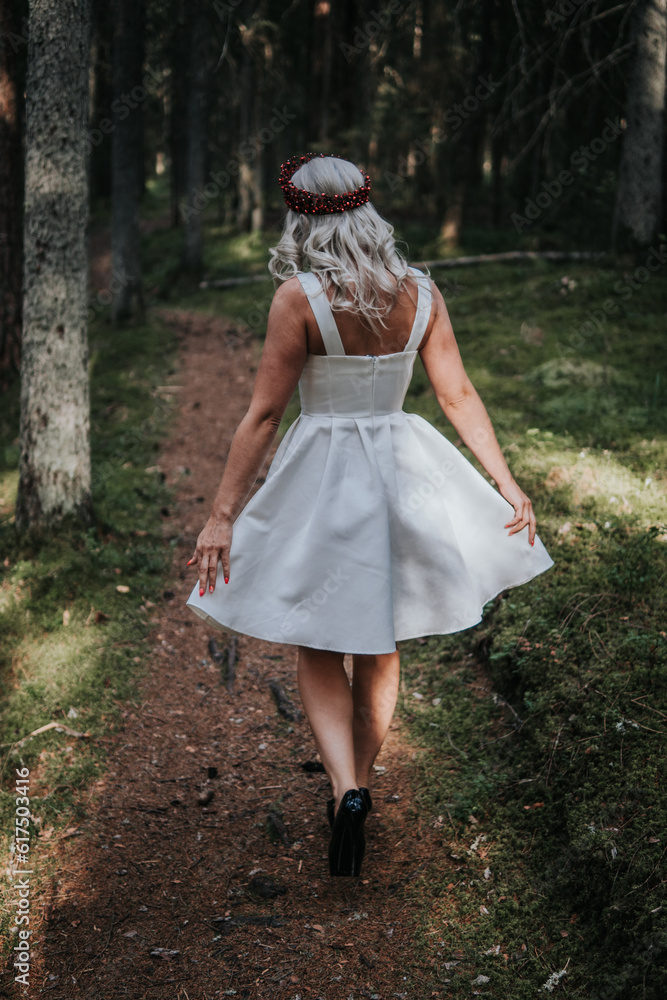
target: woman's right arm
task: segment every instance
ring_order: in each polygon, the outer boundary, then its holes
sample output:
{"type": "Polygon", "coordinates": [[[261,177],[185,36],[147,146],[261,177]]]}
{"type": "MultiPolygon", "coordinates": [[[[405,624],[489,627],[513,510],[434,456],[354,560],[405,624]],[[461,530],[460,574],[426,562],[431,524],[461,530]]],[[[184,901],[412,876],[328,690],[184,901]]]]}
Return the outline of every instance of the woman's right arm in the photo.
{"type": "Polygon", "coordinates": [[[501,494],[515,509],[515,518],[505,526],[513,526],[509,535],[529,525],[529,541],[533,545],[536,523],[531,502],[515,481],[500,448],[490,419],[483,403],[465,370],[445,303],[440,291],[432,281],[431,289],[435,302],[435,311],[430,323],[430,332],[419,353],[441,409],[457,431],[461,439],[495,481],[501,494]]]}
{"type": "Polygon", "coordinates": [[[218,559],[222,562],[225,578],[229,578],[233,523],[245,505],[258,474],[269,452],[283,415],[297,385],[307,357],[307,335],[304,314],[305,300],[297,277],[287,281],[276,290],[270,308],[265,339],[248,410],[235,431],[210,516],[198,538],[194,553],[187,565],[197,559],[201,591],[215,588],[218,559]]]}

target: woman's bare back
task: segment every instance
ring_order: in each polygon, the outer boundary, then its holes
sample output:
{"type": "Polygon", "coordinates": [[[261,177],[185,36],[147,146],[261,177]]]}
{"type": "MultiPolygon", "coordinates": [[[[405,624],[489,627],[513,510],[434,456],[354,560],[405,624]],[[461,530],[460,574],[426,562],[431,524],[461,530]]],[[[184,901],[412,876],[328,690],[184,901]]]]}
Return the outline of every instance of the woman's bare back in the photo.
{"type": "MultiPolygon", "coordinates": [[[[385,320],[386,326],[382,332],[381,339],[374,334],[366,321],[357,314],[344,310],[334,312],[334,317],[346,355],[381,355],[402,352],[409,339],[415,317],[418,298],[418,285],[415,277],[409,276],[398,295],[396,303],[385,320]]],[[[305,294],[303,302],[307,332],[308,354],[326,355],[320,331],[305,294]]],[[[430,320],[418,349],[425,344],[430,332],[431,324],[430,320]]],[[[327,296],[332,299],[333,291],[327,296]]]]}

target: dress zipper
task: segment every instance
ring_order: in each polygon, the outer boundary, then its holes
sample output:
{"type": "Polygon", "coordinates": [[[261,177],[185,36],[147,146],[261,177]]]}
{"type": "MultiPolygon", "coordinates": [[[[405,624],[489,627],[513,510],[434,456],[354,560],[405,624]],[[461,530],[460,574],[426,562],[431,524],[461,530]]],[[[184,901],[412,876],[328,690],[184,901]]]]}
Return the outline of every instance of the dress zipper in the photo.
{"type": "Polygon", "coordinates": [[[375,379],[377,356],[368,353],[367,357],[373,358],[373,366],[372,389],[372,402],[371,406],[372,410],[372,418],[375,414],[374,401],[375,379]]]}

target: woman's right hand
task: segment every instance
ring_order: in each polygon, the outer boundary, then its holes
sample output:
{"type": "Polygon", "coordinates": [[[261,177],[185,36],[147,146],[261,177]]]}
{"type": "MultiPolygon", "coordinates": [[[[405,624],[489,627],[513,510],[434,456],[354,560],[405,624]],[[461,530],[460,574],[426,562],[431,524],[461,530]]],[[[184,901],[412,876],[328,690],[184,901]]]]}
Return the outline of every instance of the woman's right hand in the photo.
{"type": "Polygon", "coordinates": [[[219,519],[209,518],[197,541],[194,554],[188,561],[187,566],[196,560],[199,575],[200,589],[200,596],[203,596],[207,585],[210,593],[215,589],[218,560],[222,563],[224,577],[227,584],[230,574],[230,563],[229,559],[233,528],[231,520],[224,518],[219,519]]]}
{"type": "Polygon", "coordinates": [[[498,487],[500,493],[514,508],[515,516],[504,526],[512,529],[507,533],[510,535],[521,530],[527,525],[529,530],[529,544],[534,545],[536,530],[536,520],[533,510],[531,501],[513,479],[508,483],[498,487]]]}

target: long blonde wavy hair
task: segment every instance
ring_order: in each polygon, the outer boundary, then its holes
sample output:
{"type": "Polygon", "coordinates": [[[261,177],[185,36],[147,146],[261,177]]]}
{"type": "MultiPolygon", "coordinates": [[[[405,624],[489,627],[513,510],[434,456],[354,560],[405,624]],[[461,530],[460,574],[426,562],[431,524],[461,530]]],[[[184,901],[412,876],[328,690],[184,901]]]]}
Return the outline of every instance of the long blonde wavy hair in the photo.
{"type": "MultiPolygon", "coordinates": [[[[319,277],[326,295],[333,286],[334,293],[330,301],[332,311],[349,311],[360,314],[379,338],[387,327],[385,318],[393,308],[407,277],[411,275],[406,260],[396,246],[393,226],[381,216],[370,200],[364,204],[344,212],[321,215],[302,214],[288,209],[279,243],[268,250],[272,258],[268,265],[276,290],[281,283],[305,269],[304,264],[319,277]],[[354,287],[349,299],[350,283],[354,287]]],[[[363,184],[364,178],[358,167],[348,160],[329,156],[310,159],[294,173],[291,179],[296,187],[332,195],[352,190],[363,184]]]]}

